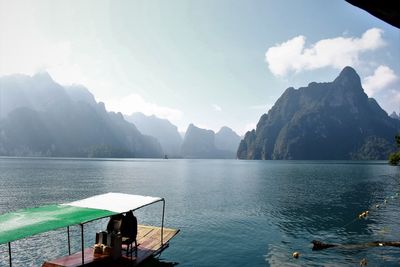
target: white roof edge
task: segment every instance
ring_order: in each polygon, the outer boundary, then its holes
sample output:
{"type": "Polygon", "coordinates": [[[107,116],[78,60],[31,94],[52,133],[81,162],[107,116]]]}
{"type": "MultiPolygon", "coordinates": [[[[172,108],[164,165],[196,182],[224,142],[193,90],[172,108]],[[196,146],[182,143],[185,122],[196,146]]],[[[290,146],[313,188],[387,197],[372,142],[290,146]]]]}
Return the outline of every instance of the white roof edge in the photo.
{"type": "Polygon", "coordinates": [[[111,193],[102,194],[94,196],[84,199],[67,203],[61,204],[64,205],[73,206],[77,207],[97,209],[110,211],[118,213],[122,213],[127,212],[131,210],[136,210],[140,208],[154,203],[163,200],[163,198],[157,197],[146,196],[129,194],[121,193],[111,193]]]}

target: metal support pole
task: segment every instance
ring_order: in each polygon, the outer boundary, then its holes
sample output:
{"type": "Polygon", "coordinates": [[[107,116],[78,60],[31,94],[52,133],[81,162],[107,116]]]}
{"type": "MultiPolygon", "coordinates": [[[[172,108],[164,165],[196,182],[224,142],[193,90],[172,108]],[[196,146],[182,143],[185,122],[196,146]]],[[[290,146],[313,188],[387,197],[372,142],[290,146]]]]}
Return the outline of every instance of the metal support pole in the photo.
{"type": "Polygon", "coordinates": [[[163,238],[164,223],[165,207],[165,201],[163,198],[163,205],[162,218],[161,233],[161,243],[162,247],[164,245],[163,238]]]}
{"type": "Polygon", "coordinates": [[[69,226],[67,226],[67,230],[68,244],[68,252],[70,256],[71,254],[70,239],[70,230],[69,226]]]}
{"type": "Polygon", "coordinates": [[[9,256],[9,266],[11,267],[12,265],[11,250],[11,242],[8,242],[9,256]]]}
{"type": "Polygon", "coordinates": [[[83,228],[83,224],[80,224],[81,228],[81,247],[82,253],[81,251],[82,257],[82,265],[84,265],[84,237],[83,228]]]}

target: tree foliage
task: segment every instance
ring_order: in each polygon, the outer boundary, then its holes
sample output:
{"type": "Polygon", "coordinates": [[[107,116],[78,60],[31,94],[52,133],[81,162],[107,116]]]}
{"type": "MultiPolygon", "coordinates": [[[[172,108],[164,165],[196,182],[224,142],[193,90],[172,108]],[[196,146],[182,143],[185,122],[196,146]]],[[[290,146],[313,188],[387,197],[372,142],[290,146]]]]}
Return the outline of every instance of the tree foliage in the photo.
{"type": "MultiPolygon", "coordinates": [[[[389,159],[389,164],[394,165],[399,165],[400,161],[400,151],[398,151],[398,152],[390,154],[389,159]]],[[[399,134],[395,136],[396,143],[399,149],[400,147],[400,134],[399,134]]]]}

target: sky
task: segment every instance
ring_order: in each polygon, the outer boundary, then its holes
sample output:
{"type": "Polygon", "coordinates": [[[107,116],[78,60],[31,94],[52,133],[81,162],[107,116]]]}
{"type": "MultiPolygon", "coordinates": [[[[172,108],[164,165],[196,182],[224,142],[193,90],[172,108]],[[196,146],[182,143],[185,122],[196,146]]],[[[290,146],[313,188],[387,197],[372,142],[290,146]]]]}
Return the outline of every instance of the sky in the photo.
{"type": "Polygon", "coordinates": [[[32,75],[37,72],[46,71],[61,85],[82,84],[92,92],[97,100],[105,103],[107,110],[128,114],[139,112],[168,119],[184,132],[190,122],[197,126],[218,131],[221,126],[229,126],[241,135],[255,127],[261,115],[269,110],[286,88],[307,86],[311,82],[328,82],[333,80],[346,65],[354,67],[360,76],[364,88],[369,97],[374,97],[386,112],[400,111],[400,30],[341,0],[325,1],[313,0],[292,1],[179,0],[158,0],[110,1],[100,0],[70,1],[56,0],[14,1],[0,0],[0,76],[18,73],[32,75]]]}

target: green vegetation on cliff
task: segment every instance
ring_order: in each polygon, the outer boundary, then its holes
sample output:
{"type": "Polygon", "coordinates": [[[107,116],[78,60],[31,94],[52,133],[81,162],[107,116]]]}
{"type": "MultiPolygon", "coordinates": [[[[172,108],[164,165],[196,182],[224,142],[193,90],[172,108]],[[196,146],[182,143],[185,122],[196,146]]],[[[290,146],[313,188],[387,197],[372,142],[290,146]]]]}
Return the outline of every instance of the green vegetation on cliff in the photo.
{"type": "MultiPolygon", "coordinates": [[[[398,152],[390,154],[389,159],[389,163],[392,165],[399,165],[400,161],[400,150],[398,152]]],[[[398,135],[395,136],[397,137],[395,137],[398,148],[400,149],[400,135],[399,133],[398,135]]]]}

